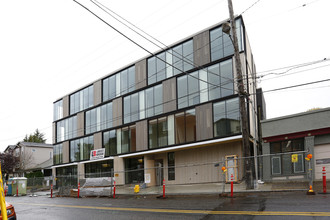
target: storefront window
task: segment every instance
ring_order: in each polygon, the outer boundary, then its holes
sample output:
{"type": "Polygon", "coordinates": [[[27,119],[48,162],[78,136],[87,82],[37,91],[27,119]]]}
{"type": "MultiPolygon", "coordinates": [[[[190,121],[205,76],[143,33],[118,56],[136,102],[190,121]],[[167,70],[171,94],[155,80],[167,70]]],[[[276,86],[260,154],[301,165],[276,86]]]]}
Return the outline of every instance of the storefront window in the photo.
{"type": "Polygon", "coordinates": [[[170,152],[169,154],[168,152],[168,180],[175,180],[175,154],[174,152],[170,152]]]}
{"type": "Polygon", "coordinates": [[[291,175],[297,173],[301,173],[305,172],[304,169],[304,157],[303,153],[294,153],[296,152],[303,151],[304,149],[304,139],[297,139],[293,140],[290,140],[278,142],[274,142],[270,143],[270,146],[271,154],[278,154],[280,155],[275,155],[271,157],[272,175],[291,175]],[[298,154],[298,161],[294,163],[292,163],[291,155],[293,154],[298,154]]]}
{"type": "Polygon", "coordinates": [[[113,160],[105,160],[103,161],[87,163],[85,165],[85,178],[89,178],[108,177],[113,177],[113,160]]]}

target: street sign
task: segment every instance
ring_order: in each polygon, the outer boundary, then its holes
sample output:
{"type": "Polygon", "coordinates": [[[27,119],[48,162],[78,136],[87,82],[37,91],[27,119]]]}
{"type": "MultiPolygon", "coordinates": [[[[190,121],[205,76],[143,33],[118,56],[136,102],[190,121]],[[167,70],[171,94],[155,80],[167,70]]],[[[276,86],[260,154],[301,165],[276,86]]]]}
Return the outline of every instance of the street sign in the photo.
{"type": "Polygon", "coordinates": [[[292,156],[291,160],[292,158],[292,163],[294,163],[298,162],[298,154],[292,154],[291,158],[292,156]]]}

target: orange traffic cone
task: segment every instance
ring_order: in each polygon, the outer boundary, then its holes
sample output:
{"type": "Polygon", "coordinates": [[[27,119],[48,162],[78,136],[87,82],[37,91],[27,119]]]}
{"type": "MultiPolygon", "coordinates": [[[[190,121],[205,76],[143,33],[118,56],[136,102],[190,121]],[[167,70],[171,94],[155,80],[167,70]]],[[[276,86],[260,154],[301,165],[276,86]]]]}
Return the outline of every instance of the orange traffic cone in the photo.
{"type": "Polygon", "coordinates": [[[307,195],[315,195],[315,191],[314,193],[313,189],[311,184],[309,187],[309,189],[307,193],[307,195]]]}

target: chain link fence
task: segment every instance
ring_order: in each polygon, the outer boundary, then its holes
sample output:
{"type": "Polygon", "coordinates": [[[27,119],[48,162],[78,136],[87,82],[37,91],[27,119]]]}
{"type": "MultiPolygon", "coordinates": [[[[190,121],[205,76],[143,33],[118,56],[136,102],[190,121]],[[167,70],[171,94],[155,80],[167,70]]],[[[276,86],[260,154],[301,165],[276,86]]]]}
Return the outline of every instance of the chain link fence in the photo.
{"type": "MultiPolygon", "coordinates": [[[[139,194],[162,194],[164,183],[166,188],[166,193],[171,194],[225,193],[230,191],[230,183],[234,182],[234,192],[261,190],[267,191],[286,190],[301,190],[308,189],[309,185],[314,184],[319,187],[321,180],[319,173],[322,172],[320,166],[315,165],[314,160],[307,160],[308,151],[298,151],[294,152],[290,152],[262,155],[254,157],[238,157],[235,155],[229,155],[219,161],[195,164],[182,163],[170,164],[153,163],[151,167],[146,168],[142,166],[137,169],[130,169],[115,171],[112,169],[108,172],[87,173],[74,175],[62,175],[54,177],[34,178],[30,178],[27,185],[31,192],[41,190],[49,190],[52,183],[57,195],[62,196],[77,196],[78,186],[78,182],[80,185],[80,196],[113,196],[115,186],[117,194],[134,194],[136,185],[139,185],[139,194]]],[[[330,175],[330,170],[326,172],[330,175]]]]}

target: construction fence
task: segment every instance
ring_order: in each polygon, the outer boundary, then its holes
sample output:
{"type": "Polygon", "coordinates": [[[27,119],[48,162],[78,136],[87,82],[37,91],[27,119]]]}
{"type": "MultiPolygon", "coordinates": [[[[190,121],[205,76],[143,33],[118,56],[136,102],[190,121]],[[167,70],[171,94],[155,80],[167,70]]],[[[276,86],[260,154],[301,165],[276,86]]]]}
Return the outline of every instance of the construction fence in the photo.
{"type": "MultiPolygon", "coordinates": [[[[322,173],[323,166],[315,163],[314,159],[308,159],[308,151],[297,151],[255,156],[257,157],[238,157],[234,155],[230,155],[219,161],[194,164],[176,164],[173,166],[157,164],[153,167],[145,168],[143,166],[133,169],[127,169],[120,171],[114,171],[113,168],[106,172],[63,175],[49,177],[35,178],[29,178],[27,182],[27,188],[31,193],[42,190],[46,191],[51,189],[51,184],[58,196],[75,196],[79,187],[80,196],[113,196],[114,193],[121,194],[133,194],[137,192],[133,190],[138,186],[140,194],[162,194],[164,184],[168,194],[173,194],[224,193],[230,191],[230,183],[234,182],[234,192],[261,190],[270,191],[285,189],[288,190],[308,189],[309,185],[313,184],[322,186],[321,184],[322,179],[319,174],[322,173]]],[[[329,171],[325,171],[328,177],[330,177],[330,168],[329,171]]]]}

